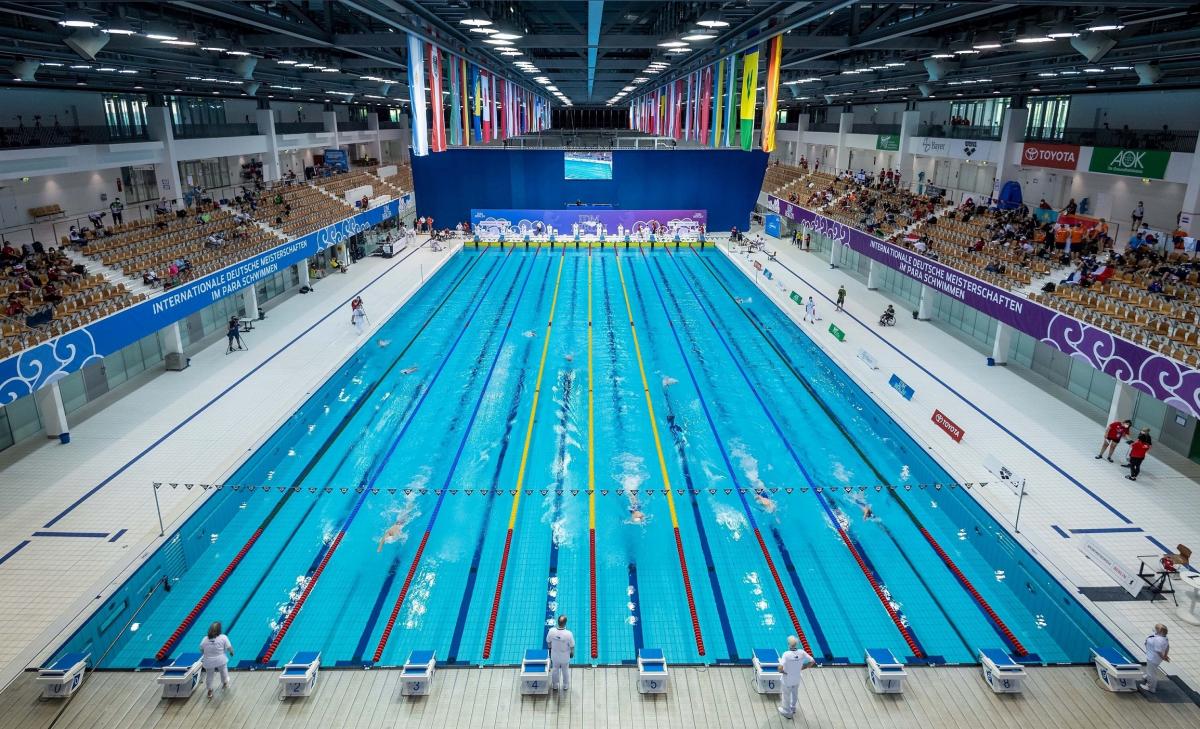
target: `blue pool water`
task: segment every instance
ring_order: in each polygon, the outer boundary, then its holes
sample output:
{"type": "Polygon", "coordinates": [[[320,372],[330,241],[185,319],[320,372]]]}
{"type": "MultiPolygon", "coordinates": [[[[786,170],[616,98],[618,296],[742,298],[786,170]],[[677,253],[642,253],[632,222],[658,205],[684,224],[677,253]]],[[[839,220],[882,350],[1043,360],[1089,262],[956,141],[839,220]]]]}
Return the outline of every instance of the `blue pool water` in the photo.
{"type": "Polygon", "coordinates": [[[327,665],[397,665],[415,648],[433,648],[441,661],[510,665],[542,641],[548,620],[567,613],[581,660],[610,665],[631,661],[639,647],[661,647],[676,664],[747,661],[754,647],[783,645],[787,634],[802,634],[818,660],[861,662],[865,647],[886,647],[905,659],[971,663],[980,647],[1000,647],[1045,662],[1086,662],[1090,646],[1115,642],[964,490],[932,487],[952,479],[717,251],[464,251],[453,258],[261,447],[216,494],[61,648],[88,649],[109,668],[142,667],[196,646],[210,621],[222,620],[243,667],[285,661],[298,650],[320,650],[327,665]],[[379,544],[392,524],[401,524],[397,541],[379,544]]]}
{"type": "Polygon", "coordinates": [[[611,160],[604,160],[580,158],[567,155],[564,159],[564,178],[570,180],[612,180],[612,168],[613,164],[611,160]]]}

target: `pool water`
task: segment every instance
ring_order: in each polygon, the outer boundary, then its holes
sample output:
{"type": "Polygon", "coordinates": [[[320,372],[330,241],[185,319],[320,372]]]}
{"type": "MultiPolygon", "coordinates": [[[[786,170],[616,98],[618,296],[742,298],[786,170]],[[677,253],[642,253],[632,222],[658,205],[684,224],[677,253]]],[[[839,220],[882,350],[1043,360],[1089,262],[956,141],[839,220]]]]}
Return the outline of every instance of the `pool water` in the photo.
{"type": "Polygon", "coordinates": [[[564,178],[570,180],[611,180],[613,175],[613,164],[611,160],[604,160],[586,159],[567,156],[564,160],[564,178]]]}
{"type": "Polygon", "coordinates": [[[299,650],[320,650],[326,665],[398,665],[414,649],[435,649],[440,662],[511,665],[543,641],[548,622],[564,613],[576,637],[578,661],[602,664],[630,663],[640,647],[659,647],[675,663],[744,662],[755,647],[783,646],[788,634],[800,635],[819,661],[861,662],[865,648],[888,648],[908,662],[973,663],[980,647],[1000,647],[1034,662],[1087,662],[1089,646],[1116,643],[962,488],[934,487],[952,479],[717,250],[496,250],[458,253],[272,436],[61,649],[89,649],[108,668],[147,667],[196,646],[211,621],[222,620],[242,667],[283,663],[299,650]]]}

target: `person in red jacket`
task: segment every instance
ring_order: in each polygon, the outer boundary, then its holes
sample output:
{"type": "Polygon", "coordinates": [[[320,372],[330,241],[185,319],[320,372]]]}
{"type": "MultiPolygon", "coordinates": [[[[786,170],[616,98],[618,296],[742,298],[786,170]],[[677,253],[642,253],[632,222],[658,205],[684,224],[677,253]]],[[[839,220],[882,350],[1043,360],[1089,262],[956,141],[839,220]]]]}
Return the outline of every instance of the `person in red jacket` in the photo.
{"type": "Polygon", "coordinates": [[[1094,459],[1100,459],[1104,457],[1107,449],[1107,461],[1113,462],[1113,454],[1118,443],[1131,431],[1132,421],[1127,419],[1123,421],[1114,421],[1108,425],[1100,452],[1094,459]]]}
{"type": "Polygon", "coordinates": [[[1138,436],[1131,445],[1128,468],[1130,468],[1130,474],[1125,477],[1129,480],[1135,481],[1140,473],[1141,465],[1152,446],[1152,442],[1148,428],[1141,430],[1138,436]]]}

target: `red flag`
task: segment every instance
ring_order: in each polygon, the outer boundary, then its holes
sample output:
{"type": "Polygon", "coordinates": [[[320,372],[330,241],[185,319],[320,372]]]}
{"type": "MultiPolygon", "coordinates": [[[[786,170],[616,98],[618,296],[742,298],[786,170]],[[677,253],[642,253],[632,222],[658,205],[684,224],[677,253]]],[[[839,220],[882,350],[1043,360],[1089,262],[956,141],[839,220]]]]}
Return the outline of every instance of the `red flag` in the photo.
{"type": "Polygon", "coordinates": [[[432,152],[446,151],[446,132],[443,112],[442,81],[439,49],[430,43],[429,48],[429,66],[428,70],[432,121],[430,147],[432,152]]]}

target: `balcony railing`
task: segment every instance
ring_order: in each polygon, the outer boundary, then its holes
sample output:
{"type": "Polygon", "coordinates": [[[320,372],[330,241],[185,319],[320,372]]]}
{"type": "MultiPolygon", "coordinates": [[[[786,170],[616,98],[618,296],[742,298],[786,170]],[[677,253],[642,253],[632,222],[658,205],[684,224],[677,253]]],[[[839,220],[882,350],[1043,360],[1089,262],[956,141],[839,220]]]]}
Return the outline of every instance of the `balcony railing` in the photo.
{"type": "Polygon", "coordinates": [[[362,121],[342,121],[338,120],[338,127],[339,131],[364,131],[368,130],[368,122],[364,120],[362,121]]]}
{"type": "Polygon", "coordinates": [[[323,122],[276,122],[275,129],[277,134],[288,134],[319,133],[325,131],[323,122]]]}
{"type": "Polygon", "coordinates": [[[379,129],[401,129],[401,122],[389,120],[381,119],[379,122],[379,129]]]}
{"type": "Polygon", "coordinates": [[[71,127],[55,126],[22,127],[0,127],[0,148],[6,149],[48,147],[146,141],[148,137],[144,127],[136,127],[128,129],[112,129],[106,126],[75,126],[71,127]]]}
{"type": "Polygon", "coordinates": [[[901,125],[893,123],[855,123],[852,128],[852,133],[871,134],[899,134],[901,130],[901,125]]]}
{"type": "Polygon", "coordinates": [[[187,124],[178,126],[173,128],[175,139],[186,139],[246,136],[253,136],[259,134],[257,125],[253,123],[225,123],[215,124],[187,124]]]}
{"type": "Polygon", "coordinates": [[[1035,128],[1027,131],[1025,137],[1026,141],[1051,142],[1084,146],[1094,146],[1160,150],[1182,152],[1193,152],[1196,147],[1198,132],[1194,130],[1181,131],[1173,130],[1147,130],[1092,128],[1075,128],[1057,129],[1035,128]]]}
{"type": "Polygon", "coordinates": [[[839,132],[839,122],[822,122],[822,123],[809,124],[808,131],[817,132],[839,132]]]}
{"type": "Polygon", "coordinates": [[[980,125],[950,125],[922,123],[919,127],[917,136],[962,139],[991,140],[998,140],[1002,137],[999,125],[990,126],[980,125]]]}

